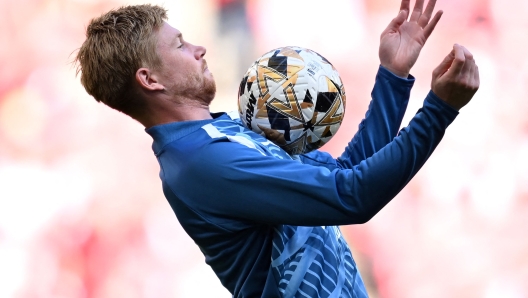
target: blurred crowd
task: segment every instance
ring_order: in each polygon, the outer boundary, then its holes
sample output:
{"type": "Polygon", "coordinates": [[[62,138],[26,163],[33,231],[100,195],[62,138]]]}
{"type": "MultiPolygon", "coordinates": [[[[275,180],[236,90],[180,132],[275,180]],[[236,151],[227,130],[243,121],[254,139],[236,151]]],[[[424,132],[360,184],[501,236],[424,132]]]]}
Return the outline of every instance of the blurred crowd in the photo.
{"type": "MultiPolygon", "coordinates": [[[[85,29],[90,19],[118,6],[145,2],[114,0],[0,0],[0,297],[28,298],[39,297],[105,298],[110,297],[231,297],[204,262],[204,257],[183,230],[162,194],[158,164],[151,150],[151,140],[140,125],[126,116],[99,104],[83,90],[72,61],[84,39],[85,29]]],[[[521,0],[438,0],[437,7],[445,12],[436,30],[427,43],[412,73],[416,78],[404,126],[420,106],[430,87],[431,72],[450,51],[454,43],[460,43],[472,51],[480,68],[481,87],[471,103],[464,108],[429,161],[408,186],[368,224],[342,228],[357,260],[372,297],[486,297],[515,298],[528,297],[528,133],[528,83],[528,42],[525,37],[528,29],[528,2],[521,0]]],[[[337,135],[323,149],[337,156],[353,135],[367,108],[378,64],[379,35],[398,11],[399,0],[175,0],[165,3],[153,0],[169,9],[169,23],[182,31],[186,40],[206,47],[208,64],[217,81],[218,92],[211,111],[235,111],[239,81],[253,60],[273,48],[288,45],[310,48],[322,54],[337,67],[346,86],[347,94],[346,118],[337,135]]]]}

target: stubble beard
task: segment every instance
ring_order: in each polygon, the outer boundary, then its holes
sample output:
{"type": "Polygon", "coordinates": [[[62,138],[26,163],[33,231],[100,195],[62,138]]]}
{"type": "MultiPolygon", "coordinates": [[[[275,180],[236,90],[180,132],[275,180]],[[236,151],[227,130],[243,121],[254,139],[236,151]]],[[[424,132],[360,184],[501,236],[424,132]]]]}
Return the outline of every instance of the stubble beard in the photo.
{"type": "Polygon", "coordinates": [[[204,105],[209,106],[215,96],[216,92],[216,85],[213,76],[208,77],[202,73],[200,74],[196,73],[196,74],[189,76],[187,81],[182,87],[176,89],[180,89],[180,94],[193,100],[195,100],[204,105]]]}
{"type": "Polygon", "coordinates": [[[216,92],[216,86],[214,78],[211,73],[211,77],[206,77],[204,76],[202,77],[203,81],[203,88],[202,86],[204,97],[204,101],[205,99],[207,106],[211,103],[215,96],[216,92]]]}

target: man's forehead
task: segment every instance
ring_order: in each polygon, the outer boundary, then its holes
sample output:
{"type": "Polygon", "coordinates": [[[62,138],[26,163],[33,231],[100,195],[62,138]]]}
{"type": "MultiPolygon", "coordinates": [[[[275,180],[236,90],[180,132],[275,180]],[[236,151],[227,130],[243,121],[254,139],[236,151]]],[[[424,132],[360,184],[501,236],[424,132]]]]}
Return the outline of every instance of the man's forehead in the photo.
{"type": "Polygon", "coordinates": [[[165,32],[171,35],[177,36],[181,36],[181,32],[177,29],[170,25],[169,23],[165,22],[164,23],[162,27],[161,26],[161,31],[164,32],[165,32]]]}
{"type": "Polygon", "coordinates": [[[159,36],[158,40],[163,44],[171,44],[176,42],[180,39],[182,35],[180,31],[172,26],[166,22],[165,21],[159,31],[159,36]]]}

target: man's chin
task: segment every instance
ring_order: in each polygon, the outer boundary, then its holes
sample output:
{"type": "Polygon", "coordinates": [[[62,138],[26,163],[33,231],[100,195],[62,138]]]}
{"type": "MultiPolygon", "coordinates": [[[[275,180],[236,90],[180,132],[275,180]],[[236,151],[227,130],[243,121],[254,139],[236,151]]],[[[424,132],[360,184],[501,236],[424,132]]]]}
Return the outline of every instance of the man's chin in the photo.
{"type": "Polygon", "coordinates": [[[203,92],[208,102],[208,104],[210,104],[214,98],[216,93],[216,85],[214,81],[215,80],[207,81],[203,88],[203,92]]]}

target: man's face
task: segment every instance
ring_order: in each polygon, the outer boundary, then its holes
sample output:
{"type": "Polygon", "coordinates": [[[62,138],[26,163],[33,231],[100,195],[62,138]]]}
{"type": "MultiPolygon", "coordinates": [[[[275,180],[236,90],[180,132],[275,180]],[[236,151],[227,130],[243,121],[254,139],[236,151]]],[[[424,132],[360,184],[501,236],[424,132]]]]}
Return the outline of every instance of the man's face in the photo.
{"type": "Polygon", "coordinates": [[[213,76],[207,67],[207,63],[203,57],[207,50],[201,46],[196,46],[184,41],[183,37],[180,31],[172,27],[165,22],[157,34],[157,51],[161,61],[161,66],[159,70],[161,82],[165,87],[167,93],[173,97],[185,97],[203,104],[209,105],[214,97],[216,90],[216,86],[213,76]]]}

